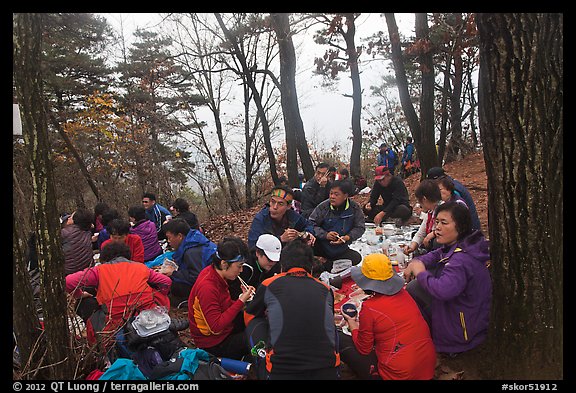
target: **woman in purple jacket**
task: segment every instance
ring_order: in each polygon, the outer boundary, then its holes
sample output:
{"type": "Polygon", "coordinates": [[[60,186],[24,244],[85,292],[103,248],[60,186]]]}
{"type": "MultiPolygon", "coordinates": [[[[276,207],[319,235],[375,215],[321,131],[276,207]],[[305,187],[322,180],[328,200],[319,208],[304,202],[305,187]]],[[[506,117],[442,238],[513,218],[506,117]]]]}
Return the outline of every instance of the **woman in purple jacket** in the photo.
{"type": "Polygon", "coordinates": [[[128,215],[133,225],[130,230],[130,233],[138,235],[142,240],[144,248],[144,262],[146,262],[154,259],[163,252],[158,240],[158,235],[155,224],[147,218],[144,207],[140,206],[131,206],[128,211],[128,215]]]}
{"type": "Polygon", "coordinates": [[[487,336],[491,305],[492,289],[491,279],[487,264],[490,258],[489,244],[480,231],[472,230],[470,213],[464,205],[454,202],[448,202],[439,206],[437,210],[435,231],[437,241],[442,247],[412,259],[404,272],[404,276],[407,281],[417,278],[408,284],[407,290],[413,296],[430,325],[433,339],[437,352],[444,353],[458,353],[470,350],[483,342],[487,336]]]}

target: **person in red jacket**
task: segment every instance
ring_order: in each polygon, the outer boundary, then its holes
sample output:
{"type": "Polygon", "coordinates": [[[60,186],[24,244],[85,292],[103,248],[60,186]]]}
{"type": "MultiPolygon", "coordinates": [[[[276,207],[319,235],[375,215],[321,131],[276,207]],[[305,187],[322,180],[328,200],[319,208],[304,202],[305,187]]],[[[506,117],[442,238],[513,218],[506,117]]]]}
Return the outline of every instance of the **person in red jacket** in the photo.
{"type": "MultiPolygon", "coordinates": [[[[158,306],[169,308],[170,303],[167,295],[171,284],[170,278],[147,267],[146,265],[129,260],[130,250],[126,244],[118,242],[112,242],[102,247],[100,255],[101,264],[66,276],[66,291],[77,298],[90,298],[94,297],[85,288],[96,288],[95,305],[92,316],[86,322],[89,330],[88,339],[93,343],[95,339],[94,333],[100,332],[103,336],[111,335],[133,315],[137,315],[140,311],[158,306]]],[[[108,348],[114,340],[106,340],[104,348],[108,348]]]]}
{"type": "Polygon", "coordinates": [[[370,297],[362,301],[358,318],[343,314],[352,337],[340,331],[340,347],[341,359],[362,379],[409,380],[429,380],[433,378],[436,364],[436,352],[428,326],[414,300],[404,288],[405,280],[394,272],[390,260],[385,254],[375,253],[365,257],[361,266],[352,266],[351,275],[356,284],[370,297]]]}
{"type": "Polygon", "coordinates": [[[216,356],[240,360],[251,353],[247,338],[244,333],[243,312],[244,306],[255,292],[255,288],[251,286],[243,287],[238,299],[232,299],[229,290],[229,281],[235,281],[242,271],[242,267],[248,255],[247,247],[241,238],[233,237],[226,237],[218,243],[217,252],[213,254],[211,264],[201,271],[192,288],[188,300],[188,316],[191,336],[196,347],[216,356]]]}
{"type": "Polygon", "coordinates": [[[144,263],[144,246],[141,237],[135,234],[130,234],[130,224],[126,220],[120,219],[113,219],[108,226],[108,231],[111,238],[102,243],[101,249],[111,242],[122,242],[128,245],[131,251],[131,261],[144,263]]]}

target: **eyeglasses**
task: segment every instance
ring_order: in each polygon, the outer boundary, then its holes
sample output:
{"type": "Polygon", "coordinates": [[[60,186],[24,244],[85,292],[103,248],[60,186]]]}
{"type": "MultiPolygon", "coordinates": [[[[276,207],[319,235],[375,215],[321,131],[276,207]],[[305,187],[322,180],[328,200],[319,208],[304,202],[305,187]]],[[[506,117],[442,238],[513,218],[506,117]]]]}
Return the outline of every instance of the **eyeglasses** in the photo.
{"type": "Polygon", "coordinates": [[[142,201],[143,204],[147,204],[151,202],[149,201],[142,201]]]}

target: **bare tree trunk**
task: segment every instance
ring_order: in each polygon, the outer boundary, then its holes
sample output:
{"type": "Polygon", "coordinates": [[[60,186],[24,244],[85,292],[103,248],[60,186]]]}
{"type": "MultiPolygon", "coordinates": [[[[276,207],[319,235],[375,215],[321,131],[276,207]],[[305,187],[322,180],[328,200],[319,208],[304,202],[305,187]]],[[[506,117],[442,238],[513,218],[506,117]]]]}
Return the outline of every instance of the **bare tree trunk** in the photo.
{"type": "Polygon", "coordinates": [[[214,118],[220,149],[219,148],[220,155],[225,172],[228,186],[228,191],[224,188],[222,189],[223,193],[231,195],[230,196],[229,200],[232,211],[238,211],[242,209],[241,200],[238,193],[236,185],[232,176],[232,172],[230,166],[226,149],[223,133],[223,129],[222,124],[220,118],[220,111],[214,111],[214,118]]]}
{"type": "MultiPolygon", "coordinates": [[[[435,146],[434,115],[434,71],[432,47],[430,43],[428,22],[426,13],[415,13],[415,27],[416,39],[421,43],[420,47],[422,48],[419,55],[419,60],[422,78],[422,84],[420,102],[420,142],[427,151],[427,156],[431,155],[434,159],[434,164],[437,165],[437,158],[435,146]]],[[[422,155],[419,155],[421,161],[422,177],[426,172],[429,167],[427,162],[422,163],[422,155]]]]}
{"type": "Polygon", "coordinates": [[[386,13],[385,16],[387,23],[392,50],[392,57],[401,104],[409,126],[420,161],[422,170],[422,176],[424,176],[428,168],[433,167],[437,165],[437,155],[434,138],[434,134],[429,135],[425,134],[426,129],[421,127],[421,125],[411,100],[408,88],[408,83],[402,56],[402,51],[400,43],[400,38],[394,14],[386,13]]]}
{"type": "MultiPolygon", "coordinates": [[[[14,50],[14,77],[18,101],[22,108],[24,140],[29,153],[33,183],[34,223],[37,236],[39,266],[41,271],[42,303],[45,331],[45,344],[44,363],[37,366],[46,366],[50,379],[67,379],[71,374],[72,358],[69,346],[69,334],[67,320],[67,309],[64,285],[64,260],[59,235],[60,229],[58,221],[52,168],[49,156],[49,146],[46,116],[43,103],[41,70],[42,15],[31,13],[14,14],[14,50]]],[[[14,301],[17,303],[26,296],[26,290],[19,296],[19,289],[15,287],[14,301]]],[[[22,306],[30,309],[30,305],[22,306]]]]}
{"type": "Polygon", "coordinates": [[[462,47],[462,13],[454,13],[455,26],[453,26],[456,33],[453,40],[455,40],[453,53],[454,63],[454,73],[452,93],[450,97],[451,105],[450,120],[451,136],[446,155],[445,163],[457,160],[459,154],[464,153],[463,149],[462,124],[462,119],[461,98],[463,74],[462,47]]]}
{"type": "Polygon", "coordinates": [[[448,113],[448,97],[450,93],[451,88],[450,79],[450,72],[452,57],[448,52],[447,57],[444,73],[444,79],[441,100],[441,120],[440,133],[438,141],[438,161],[440,166],[443,162],[443,159],[446,145],[447,131],[447,126],[449,114],[448,113]]]}
{"type": "Polygon", "coordinates": [[[502,379],[563,379],[563,371],[563,92],[563,14],[499,13],[495,14],[478,14],[476,18],[480,41],[479,105],[480,124],[489,188],[489,222],[493,275],[493,300],[491,329],[489,339],[491,351],[490,366],[502,379]]]}
{"type": "Polygon", "coordinates": [[[304,173],[314,173],[314,167],[310,155],[305,135],[304,128],[299,109],[297,92],[296,91],[296,57],[289,24],[289,14],[271,14],[272,26],[276,34],[279,46],[281,83],[280,88],[284,122],[286,137],[288,181],[291,187],[299,187],[297,152],[299,154],[302,167],[304,173]]]}
{"type": "Polygon", "coordinates": [[[267,151],[272,179],[275,185],[278,183],[278,176],[275,156],[271,142],[269,125],[266,116],[262,103],[260,95],[257,89],[251,72],[245,57],[238,46],[237,39],[233,36],[224,23],[220,14],[218,13],[214,13],[219,25],[228,41],[232,46],[236,57],[242,66],[242,71],[246,81],[252,92],[257,111],[262,123],[262,128],[266,150],[267,151]]]}
{"type": "Polygon", "coordinates": [[[355,18],[353,13],[347,13],[343,14],[346,18],[345,22],[347,29],[342,34],[346,44],[346,50],[348,61],[350,68],[350,75],[352,83],[352,96],[353,104],[351,121],[352,133],[352,146],[350,156],[350,173],[353,178],[359,177],[361,173],[360,159],[361,155],[362,141],[361,115],[362,105],[362,94],[359,69],[358,66],[358,54],[355,42],[355,18]]]}

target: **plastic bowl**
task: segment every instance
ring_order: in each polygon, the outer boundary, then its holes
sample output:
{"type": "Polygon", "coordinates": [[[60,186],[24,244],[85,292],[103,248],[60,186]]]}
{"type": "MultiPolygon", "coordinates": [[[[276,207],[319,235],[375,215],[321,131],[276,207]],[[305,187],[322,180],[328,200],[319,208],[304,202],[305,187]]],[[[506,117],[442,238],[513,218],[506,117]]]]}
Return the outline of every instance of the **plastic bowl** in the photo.
{"type": "Polygon", "coordinates": [[[341,308],[341,312],[353,318],[356,317],[357,313],[358,313],[356,305],[351,303],[344,303],[341,308]]]}

